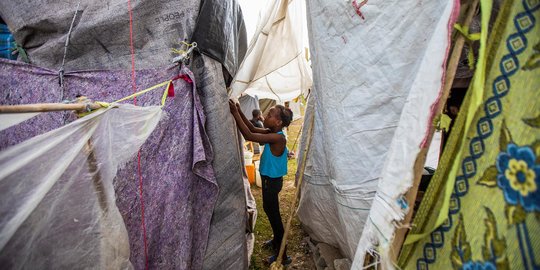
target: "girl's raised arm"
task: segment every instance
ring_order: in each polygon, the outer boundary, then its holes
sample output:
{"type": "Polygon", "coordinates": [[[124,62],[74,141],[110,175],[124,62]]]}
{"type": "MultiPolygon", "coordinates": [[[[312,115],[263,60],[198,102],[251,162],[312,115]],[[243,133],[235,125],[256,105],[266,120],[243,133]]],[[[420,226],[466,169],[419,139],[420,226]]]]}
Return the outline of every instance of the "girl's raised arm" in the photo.
{"type": "MultiPolygon", "coordinates": [[[[240,131],[245,139],[251,141],[261,143],[283,143],[283,141],[286,141],[285,137],[281,135],[276,133],[272,133],[268,130],[266,130],[266,133],[257,133],[251,131],[243,120],[241,114],[233,101],[229,101],[230,110],[240,131]]],[[[248,120],[247,123],[251,124],[248,120]]]]}
{"type": "Polygon", "coordinates": [[[254,133],[267,134],[271,132],[267,129],[265,128],[259,128],[254,126],[247,118],[243,113],[240,108],[240,106],[238,103],[234,103],[234,101],[230,100],[229,101],[229,105],[231,105],[231,103],[235,104],[236,108],[236,112],[237,110],[239,114],[241,118],[241,119],[251,132],[254,133]]]}

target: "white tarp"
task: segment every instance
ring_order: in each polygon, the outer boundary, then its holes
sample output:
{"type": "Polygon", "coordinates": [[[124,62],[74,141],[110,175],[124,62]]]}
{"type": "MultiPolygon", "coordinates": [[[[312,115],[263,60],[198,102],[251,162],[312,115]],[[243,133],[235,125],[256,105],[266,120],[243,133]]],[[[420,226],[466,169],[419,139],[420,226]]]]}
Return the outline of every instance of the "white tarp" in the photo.
{"type": "Polygon", "coordinates": [[[288,101],[297,97],[308,90],[312,86],[311,71],[306,59],[304,45],[305,9],[303,0],[274,0],[269,2],[261,14],[256,33],[251,42],[246,55],[231,86],[231,97],[237,97],[244,92],[252,96],[256,96],[260,99],[266,98],[281,101],[288,101]]]}
{"type": "Polygon", "coordinates": [[[250,120],[252,117],[252,113],[254,109],[260,110],[260,107],[258,97],[256,96],[253,97],[248,95],[244,95],[238,98],[238,100],[242,111],[250,120]]]}
{"type": "MultiPolygon", "coordinates": [[[[355,1],[314,0],[308,2],[307,9],[314,78],[314,84],[307,110],[306,120],[315,114],[315,131],[307,161],[298,212],[300,220],[313,238],[338,247],[343,255],[354,261],[354,269],[362,266],[364,260],[358,261],[359,255],[355,256],[364,225],[373,222],[367,214],[376,212],[387,213],[386,205],[377,204],[372,209],[372,202],[378,189],[382,191],[376,202],[389,199],[388,204],[397,204],[392,200],[411,184],[407,180],[411,175],[414,159],[430,123],[431,106],[437,101],[444,72],[443,68],[448,46],[448,28],[451,12],[455,7],[453,2],[444,0],[425,1],[421,4],[415,0],[371,0],[357,9],[360,4],[355,1]],[[380,185],[381,178],[390,180],[385,180],[386,185],[380,185]]],[[[384,226],[393,226],[387,219],[384,226]]],[[[369,242],[361,250],[371,247],[369,242]]]]}
{"type": "Polygon", "coordinates": [[[300,98],[296,99],[294,99],[289,102],[289,107],[293,113],[293,121],[299,119],[303,116],[301,108],[304,107],[300,98]]]}
{"type": "MultiPolygon", "coordinates": [[[[427,142],[427,134],[432,125],[434,114],[433,110],[438,102],[442,102],[438,98],[443,85],[445,70],[445,60],[451,43],[450,36],[455,21],[459,12],[459,0],[454,1],[442,1],[437,5],[443,9],[437,10],[440,17],[430,27],[435,33],[431,38],[427,45],[426,51],[421,60],[420,66],[414,78],[396,130],[381,173],[377,193],[372,206],[367,223],[358,246],[355,260],[352,266],[359,268],[363,265],[365,251],[371,251],[376,246],[382,261],[389,267],[393,266],[389,256],[389,252],[394,236],[396,222],[402,221],[406,212],[413,208],[411,207],[403,209],[403,204],[399,201],[412,185],[414,174],[414,163],[422,145],[427,142]]],[[[433,146],[432,152],[437,150],[437,140],[440,146],[439,134],[434,134],[437,135],[428,147],[433,146]]],[[[433,153],[428,156],[428,161],[432,163],[433,153]]]]}
{"type": "Polygon", "coordinates": [[[35,137],[6,149],[0,153],[0,189],[3,193],[0,197],[0,262],[5,269],[132,269],[129,259],[130,254],[127,230],[115,202],[113,180],[118,169],[133,156],[155,128],[161,117],[162,111],[160,107],[137,107],[130,105],[118,105],[118,108],[103,109],[62,127],[35,137]]]}

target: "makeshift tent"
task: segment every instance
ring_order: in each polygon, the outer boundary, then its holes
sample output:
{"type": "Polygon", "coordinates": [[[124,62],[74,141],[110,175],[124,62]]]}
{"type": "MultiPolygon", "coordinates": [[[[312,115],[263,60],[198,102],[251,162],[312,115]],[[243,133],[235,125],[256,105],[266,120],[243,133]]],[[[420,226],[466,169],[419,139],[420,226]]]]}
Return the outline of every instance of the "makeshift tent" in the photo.
{"type": "Polygon", "coordinates": [[[204,269],[241,269],[247,267],[248,263],[246,238],[251,234],[247,228],[248,209],[253,212],[253,202],[250,206],[246,202],[244,183],[247,179],[242,177],[242,169],[243,155],[240,154],[237,131],[229,111],[227,93],[222,75],[220,63],[204,55],[202,57],[194,59],[193,65],[194,71],[199,80],[200,88],[203,94],[203,103],[207,117],[206,127],[214,153],[213,166],[220,191],[212,216],[212,221],[205,258],[204,269]],[[230,153],[239,153],[236,156],[230,153]],[[223,136],[228,133],[227,137],[223,136]]]}
{"type": "MultiPolygon", "coordinates": [[[[499,11],[498,18],[489,32],[489,37],[481,50],[474,78],[444,153],[440,165],[441,170],[437,171],[413,222],[416,226],[412,228],[399,259],[399,266],[403,269],[444,269],[448,268],[505,269],[538,269],[540,223],[537,217],[540,208],[540,159],[540,93],[538,89],[540,82],[540,72],[538,58],[540,40],[538,20],[540,16],[540,3],[528,1],[504,1],[499,11]]],[[[490,9],[490,1],[482,1],[482,32],[487,36],[490,9]]]]}
{"type": "MultiPolygon", "coordinates": [[[[312,238],[338,247],[343,255],[354,261],[354,270],[363,266],[363,251],[373,248],[376,243],[383,248],[391,243],[375,234],[373,222],[379,225],[377,212],[384,221],[381,235],[386,235],[386,228],[393,230],[394,226],[389,220],[398,219],[404,215],[399,200],[410,184],[414,162],[431,124],[432,116],[431,107],[437,103],[444,75],[444,65],[450,42],[449,38],[459,5],[456,1],[430,1],[420,4],[416,1],[328,1],[321,0],[308,2],[307,9],[314,83],[309,100],[306,117],[315,114],[313,141],[308,155],[298,212],[299,218],[312,238]]],[[[306,141],[305,134],[301,141],[306,141]]]]}
{"type": "MultiPolygon", "coordinates": [[[[96,100],[110,101],[132,92],[130,78],[133,73],[138,90],[172,78],[178,71],[167,69],[173,59],[179,55],[171,49],[182,50],[186,48],[180,42],[192,38],[198,17],[210,17],[203,11],[204,1],[160,2],[139,2],[95,1],[91,3],[74,0],[60,3],[37,1],[30,3],[0,2],[0,15],[12,30],[16,41],[27,50],[32,65],[49,68],[40,78],[43,82],[24,92],[17,90],[26,82],[11,78],[1,81],[9,85],[0,100],[1,104],[12,104],[46,102],[60,102],[74,99],[77,94],[84,94],[96,100]],[[80,74],[80,70],[98,70],[103,77],[96,82],[80,74]],[[58,86],[58,70],[64,70],[64,86],[58,86]],[[131,50],[134,54],[133,63],[130,54],[131,50]],[[69,36],[69,44],[63,49],[69,36]]],[[[185,183],[174,169],[163,170],[163,163],[187,165],[177,145],[160,145],[174,149],[152,149],[154,142],[143,147],[141,172],[147,216],[153,211],[164,214],[160,224],[154,219],[147,221],[147,244],[150,266],[165,268],[241,269],[247,267],[248,259],[246,224],[248,209],[242,174],[241,155],[230,155],[238,150],[238,143],[232,117],[230,117],[222,65],[229,67],[228,73],[234,76],[235,64],[240,62],[245,41],[241,39],[241,13],[224,12],[215,20],[222,38],[216,41],[226,49],[215,54],[202,50],[214,58],[196,54],[189,65],[195,74],[194,80],[207,120],[204,129],[198,131],[203,135],[208,134],[209,142],[201,141],[209,151],[201,152],[215,173],[215,184],[195,177],[185,183]],[[187,192],[178,195],[176,190],[154,190],[155,185],[160,185],[162,178],[174,180],[187,192]],[[162,239],[172,237],[167,245],[167,252],[179,253],[160,260],[162,239]],[[151,201],[157,197],[175,199],[182,206],[166,208],[167,202],[151,201]],[[187,241],[192,243],[173,252],[168,247],[181,245],[187,241]],[[145,161],[144,152],[154,158],[145,161]],[[229,26],[238,30],[229,32],[229,26]],[[235,23],[231,26],[223,21],[235,23]]],[[[136,185],[138,181],[137,162],[132,160],[122,171],[129,172],[132,178],[126,187],[116,178],[115,185],[129,192],[131,201],[119,199],[119,206],[133,214],[123,216],[130,232],[131,260],[135,268],[143,268],[145,263],[143,234],[137,230],[142,230],[140,206],[136,185]]],[[[61,112],[39,116],[15,127],[25,131],[16,136],[1,136],[1,144],[5,147],[61,126],[67,116],[61,112]]],[[[155,134],[171,140],[186,128],[175,117],[166,118],[155,134]]],[[[177,97],[178,107],[165,109],[168,113],[185,112],[189,105],[177,97]]],[[[232,11],[237,8],[236,0],[211,2],[232,11]]],[[[179,143],[186,143],[186,152],[194,142],[178,138],[179,143]]],[[[40,74],[40,69],[24,67],[40,74]]],[[[205,27],[199,27],[204,35],[205,27]]],[[[138,105],[146,104],[138,100],[138,105]]]]}
{"type": "Polygon", "coordinates": [[[305,12],[304,2],[299,0],[291,1],[268,1],[266,7],[261,13],[256,32],[249,46],[248,51],[232,83],[230,96],[235,98],[243,93],[263,99],[274,99],[282,102],[291,100],[303,93],[307,94],[307,90],[312,86],[311,71],[304,52],[305,12]]]}

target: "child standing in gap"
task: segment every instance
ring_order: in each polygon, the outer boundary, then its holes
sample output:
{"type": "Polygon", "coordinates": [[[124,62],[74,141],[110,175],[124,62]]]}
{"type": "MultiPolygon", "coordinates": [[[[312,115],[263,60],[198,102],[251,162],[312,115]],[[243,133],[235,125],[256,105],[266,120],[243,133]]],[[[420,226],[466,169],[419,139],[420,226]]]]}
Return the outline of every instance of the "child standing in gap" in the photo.
{"type": "MultiPolygon", "coordinates": [[[[229,99],[229,104],[230,110],[241,133],[246,140],[257,142],[265,144],[264,150],[261,156],[259,169],[262,181],[263,196],[263,208],[268,218],[272,228],[273,234],[273,239],[265,242],[262,247],[272,248],[274,255],[268,258],[268,264],[276,260],[282,240],[284,232],[284,228],[280,214],[278,195],[282,188],[283,184],[283,176],[287,174],[287,158],[288,150],[286,146],[287,140],[283,132],[283,127],[288,127],[293,118],[293,114],[291,110],[281,105],[277,105],[271,108],[264,120],[264,128],[255,127],[245,116],[241,111],[239,105],[229,99]]],[[[287,265],[291,263],[291,258],[286,255],[286,248],[282,260],[283,265],[287,265]]]]}

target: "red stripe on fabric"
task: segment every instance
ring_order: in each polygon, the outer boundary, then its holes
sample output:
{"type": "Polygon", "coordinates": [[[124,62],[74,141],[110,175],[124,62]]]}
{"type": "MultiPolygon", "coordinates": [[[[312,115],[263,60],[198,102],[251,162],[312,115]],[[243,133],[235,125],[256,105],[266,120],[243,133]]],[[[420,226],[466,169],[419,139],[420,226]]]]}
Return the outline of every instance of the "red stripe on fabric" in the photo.
{"type": "Polygon", "coordinates": [[[440,103],[445,101],[441,100],[445,83],[446,73],[446,68],[447,62],[449,58],[449,54],[451,46],[451,37],[454,26],[458,18],[460,9],[460,0],[453,0],[453,7],[448,23],[447,27],[448,33],[447,32],[448,42],[445,53],[446,55],[442,66],[443,68],[443,73],[441,79],[441,85],[438,96],[435,101],[430,107],[430,114],[428,120],[428,124],[422,141],[419,146],[420,148],[429,147],[428,143],[431,139],[431,129],[433,129],[433,121],[435,117],[438,113],[437,109],[440,103]]]}
{"type": "MultiPolygon", "coordinates": [[[[145,269],[149,269],[148,261],[147,240],[145,221],[145,217],[144,215],[145,211],[143,193],[143,180],[142,176],[141,153],[140,149],[138,152],[137,171],[139,178],[139,193],[141,205],[141,224],[143,232],[144,249],[145,263],[145,269]]],[[[137,89],[135,71],[135,52],[133,42],[133,20],[131,2],[132,1],[128,0],[129,26],[130,41],[131,63],[132,68],[131,71],[132,87],[134,93],[137,89]]],[[[137,105],[137,99],[135,96],[134,101],[134,105],[137,105]]]]}

